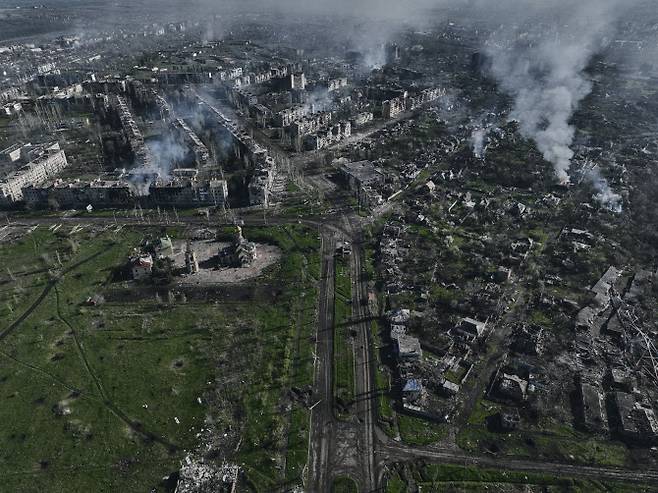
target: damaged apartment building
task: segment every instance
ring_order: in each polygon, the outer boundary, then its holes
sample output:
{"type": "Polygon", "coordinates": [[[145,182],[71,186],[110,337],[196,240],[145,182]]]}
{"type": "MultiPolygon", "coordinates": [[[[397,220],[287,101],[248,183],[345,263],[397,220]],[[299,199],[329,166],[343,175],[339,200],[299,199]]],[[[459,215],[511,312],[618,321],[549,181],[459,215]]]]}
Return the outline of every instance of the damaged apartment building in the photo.
{"type": "Polygon", "coordinates": [[[276,162],[268,150],[259,144],[243,129],[227,117],[217,108],[199,99],[200,105],[209,112],[215,122],[219,137],[222,141],[230,143],[231,151],[237,159],[243,162],[250,175],[248,186],[248,195],[249,205],[269,206],[276,173],[276,162]]]}
{"type": "Polygon", "coordinates": [[[58,143],[38,145],[26,144],[27,145],[17,144],[0,152],[0,172],[4,173],[0,181],[0,205],[7,207],[23,201],[24,197],[24,188],[38,186],[50,179],[54,178],[64,169],[68,166],[68,161],[64,151],[60,147],[58,143]]]}
{"type": "Polygon", "coordinates": [[[57,180],[37,185],[28,186],[23,189],[24,199],[27,206],[34,209],[50,207],[63,208],[78,208],[90,205],[96,208],[105,207],[131,207],[139,205],[145,207],[170,206],[183,207],[212,206],[223,207],[228,199],[228,187],[225,179],[199,179],[195,176],[198,170],[173,170],[175,176],[167,179],[156,178],[147,186],[136,187],[129,173],[86,181],[75,180],[68,182],[57,180]],[[184,171],[184,175],[177,173],[184,171]]]}
{"type": "Polygon", "coordinates": [[[377,167],[370,161],[360,161],[349,163],[338,163],[338,170],[340,178],[354,195],[359,206],[369,208],[374,207],[382,203],[381,188],[385,181],[385,176],[381,169],[377,167]]]}
{"type": "Polygon", "coordinates": [[[445,95],[445,89],[431,88],[420,91],[417,95],[411,95],[405,90],[401,96],[384,101],[382,111],[383,117],[387,119],[395,118],[403,113],[413,111],[428,103],[435,101],[445,95]]]}

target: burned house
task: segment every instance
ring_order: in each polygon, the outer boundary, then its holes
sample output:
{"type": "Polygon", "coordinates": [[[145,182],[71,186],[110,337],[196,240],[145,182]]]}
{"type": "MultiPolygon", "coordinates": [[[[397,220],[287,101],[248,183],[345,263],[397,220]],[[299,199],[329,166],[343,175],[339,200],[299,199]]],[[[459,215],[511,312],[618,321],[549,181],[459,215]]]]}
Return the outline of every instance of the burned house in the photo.
{"type": "Polygon", "coordinates": [[[488,394],[489,399],[496,401],[513,404],[520,404],[527,400],[529,384],[527,380],[518,375],[512,373],[508,373],[502,369],[498,369],[494,375],[488,394]]]}
{"type": "Polygon", "coordinates": [[[512,336],[512,341],[510,348],[517,353],[525,354],[531,356],[537,356],[543,353],[545,336],[544,329],[540,326],[530,325],[530,326],[523,324],[515,329],[512,336]]]}
{"type": "Polygon", "coordinates": [[[397,357],[402,361],[419,361],[422,357],[422,351],[420,342],[417,338],[404,333],[395,336],[394,340],[397,357]]]}
{"type": "Polygon", "coordinates": [[[439,390],[444,396],[451,397],[455,396],[459,393],[460,389],[460,385],[446,379],[442,379],[444,380],[440,383],[439,390]]]}
{"type": "Polygon", "coordinates": [[[592,296],[590,303],[579,311],[577,315],[575,325],[577,331],[588,333],[592,337],[596,337],[600,333],[603,326],[607,319],[601,315],[610,307],[611,301],[611,294],[615,284],[623,272],[611,266],[590,291],[592,296]]]}
{"type": "Polygon", "coordinates": [[[513,431],[517,429],[520,423],[521,419],[520,414],[517,408],[504,408],[498,413],[493,417],[493,421],[492,423],[496,430],[503,432],[508,432],[513,431]]]}
{"type": "Polygon", "coordinates": [[[407,379],[402,389],[402,395],[404,400],[412,402],[416,401],[420,397],[422,390],[422,384],[416,379],[407,379]]]}

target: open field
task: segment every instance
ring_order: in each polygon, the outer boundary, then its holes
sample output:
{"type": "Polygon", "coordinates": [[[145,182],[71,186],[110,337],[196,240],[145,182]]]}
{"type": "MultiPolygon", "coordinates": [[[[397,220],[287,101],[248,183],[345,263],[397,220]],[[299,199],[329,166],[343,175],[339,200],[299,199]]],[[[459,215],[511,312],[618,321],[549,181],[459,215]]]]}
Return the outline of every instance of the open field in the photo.
{"type": "Polygon", "coordinates": [[[465,427],[457,434],[457,444],[466,451],[474,452],[495,453],[504,456],[530,457],[579,463],[623,467],[630,463],[630,453],[628,448],[622,443],[590,436],[585,433],[575,430],[569,425],[550,427],[530,427],[506,433],[498,433],[489,430],[486,425],[487,417],[495,413],[501,406],[487,401],[479,400],[465,427]]]}
{"type": "Polygon", "coordinates": [[[406,485],[409,478],[418,486],[419,491],[436,493],[448,491],[471,492],[499,491],[508,493],[517,492],[580,492],[584,493],[613,492],[625,493],[657,491],[650,486],[632,485],[627,485],[615,482],[605,482],[572,478],[557,478],[550,475],[500,471],[476,468],[471,466],[437,465],[422,465],[400,468],[387,482],[386,493],[404,493],[409,491],[406,485]]]}
{"type": "Polygon", "coordinates": [[[233,450],[220,450],[218,455],[243,465],[247,482],[254,490],[269,491],[273,482],[298,481],[306,458],[308,416],[304,400],[291,398],[291,388],[300,389],[299,396],[311,383],[312,354],[311,349],[316,309],[315,286],[318,274],[317,239],[301,227],[278,227],[248,231],[260,241],[276,245],[287,254],[280,265],[271,265],[259,282],[270,286],[271,297],[226,303],[148,299],[102,302],[93,307],[85,303],[88,297],[110,290],[117,269],[142,236],[133,230],[71,232],[69,227],[52,232],[42,227],[13,243],[0,245],[0,259],[7,268],[0,275],[0,305],[2,309],[0,364],[0,390],[5,398],[0,413],[0,434],[4,443],[0,473],[8,491],[169,491],[172,484],[162,480],[176,470],[186,450],[194,450],[201,428],[241,429],[244,438],[233,450]],[[272,280],[285,279],[275,288],[272,280]]]}
{"type": "Polygon", "coordinates": [[[336,326],[335,333],[334,363],[335,373],[335,397],[338,408],[338,415],[345,415],[354,401],[354,359],[350,321],[352,311],[351,308],[352,292],[350,270],[346,261],[336,261],[335,290],[336,294],[335,313],[335,322],[336,326]]]}

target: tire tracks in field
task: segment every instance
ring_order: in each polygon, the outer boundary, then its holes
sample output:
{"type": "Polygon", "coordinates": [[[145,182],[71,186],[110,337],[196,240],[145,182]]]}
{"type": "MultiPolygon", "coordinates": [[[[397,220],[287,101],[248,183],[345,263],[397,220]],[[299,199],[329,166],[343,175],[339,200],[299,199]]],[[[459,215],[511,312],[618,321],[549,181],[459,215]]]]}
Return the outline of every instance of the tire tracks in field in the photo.
{"type": "Polygon", "coordinates": [[[122,410],[115,404],[107,393],[102,382],[91,366],[83,345],[80,340],[76,329],[64,316],[61,309],[60,297],[58,288],[55,285],[56,304],[58,317],[70,330],[74,340],[78,353],[87,373],[92,380],[101,398],[102,404],[113,414],[122,421],[133,431],[146,439],[160,444],[164,446],[170,451],[180,450],[181,447],[169,441],[162,437],[144,429],[140,423],[133,420],[122,410]]]}
{"type": "MultiPolygon", "coordinates": [[[[61,311],[58,284],[65,276],[85,264],[110,251],[115,245],[110,245],[105,248],[69,266],[56,276],[49,280],[43,290],[30,306],[15,320],[7,327],[0,332],[0,343],[22,325],[25,321],[43,302],[54,288],[55,292],[57,313],[59,319],[71,330],[77,350],[87,372],[92,380],[100,395],[100,399],[93,396],[81,393],[81,394],[102,404],[114,415],[122,421],[133,431],[147,440],[158,443],[164,446],[170,451],[178,451],[181,447],[155,434],[144,429],[140,423],[133,420],[114,403],[106,393],[102,383],[91,367],[83,347],[79,340],[77,332],[70,322],[64,317],[61,311]]],[[[4,351],[0,351],[2,355],[23,366],[43,375],[47,376],[69,390],[80,392],[80,390],[69,384],[54,374],[34,365],[19,360],[4,351]]]]}
{"type": "Polygon", "coordinates": [[[58,275],[49,280],[40,294],[30,306],[13,322],[6,328],[0,332],[0,342],[1,342],[14,331],[37,309],[52,290],[57,284],[61,280],[68,274],[86,263],[106,253],[112,249],[114,245],[110,245],[104,249],[97,252],[73,264],[65,269],[58,275]]]}

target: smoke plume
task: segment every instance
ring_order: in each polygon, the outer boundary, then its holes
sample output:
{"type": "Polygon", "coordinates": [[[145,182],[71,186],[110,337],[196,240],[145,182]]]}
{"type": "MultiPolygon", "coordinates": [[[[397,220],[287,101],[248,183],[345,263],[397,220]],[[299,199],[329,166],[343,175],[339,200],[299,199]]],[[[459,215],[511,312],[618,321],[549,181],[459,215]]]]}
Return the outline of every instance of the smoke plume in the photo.
{"type": "Polygon", "coordinates": [[[592,197],[600,206],[611,212],[618,213],[622,213],[622,197],[618,194],[612,191],[606,178],[602,176],[598,167],[595,167],[585,175],[585,179],[591,184],[595,191],[595,193],[592,197]]]}
{"type": "Polygon", "coordinates": [[[188,151],[178,140],[171,135],[167,135],[160,140],[152,141],[147,144],[150,158],[149,163],[134,169],[130,170],[128,180],[134,188],[138,195],[148,195],[152,185],[159,180],[166,181],[171,179],[172,170],[185,161],[188,151]]]}
{"type": "Polygon", "coordinates": [[[486,152],[486,148],[487,130],[483,128],[479,127],[474,129],[472,133],[470,138],[470,142],[473,154],[477,159],[484,159],[486,152]]]}
{"type": "Polygon", "coordinates": [[[585,73],[588,64],[609,42],[615,26],[617,7],[621,5],[621,0],[588,0],[575,3],[558,2],[560,8],[546,16],[541,16],[542,22],[554,21],[550,24],[535,23],[531,18],[511,33],[505,28],[503,33],[494,33],[487,43],[486,51],[491,60],[491,72],[503,90],[512,96],[514,100],[511,118],[518,121],[522,135],[533,140],[546,160],[553,164],[557,179],[564,183],[569,182],[569,170],[574,153],[571,149],[575,132],[571,119],[582,100],[590,93],[592,86],[585,73]]]}

